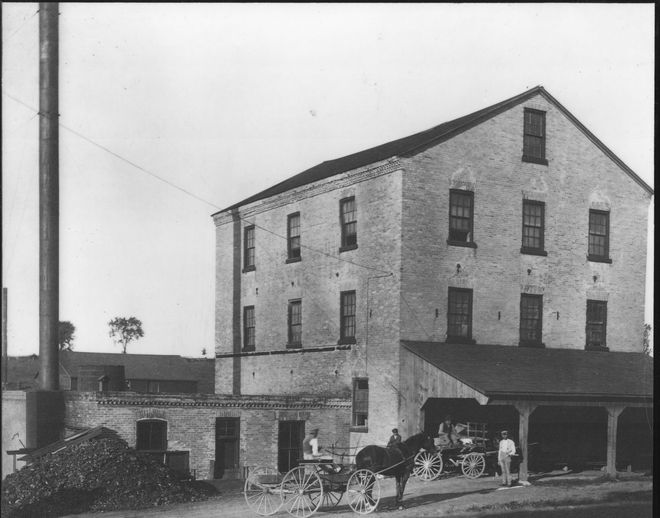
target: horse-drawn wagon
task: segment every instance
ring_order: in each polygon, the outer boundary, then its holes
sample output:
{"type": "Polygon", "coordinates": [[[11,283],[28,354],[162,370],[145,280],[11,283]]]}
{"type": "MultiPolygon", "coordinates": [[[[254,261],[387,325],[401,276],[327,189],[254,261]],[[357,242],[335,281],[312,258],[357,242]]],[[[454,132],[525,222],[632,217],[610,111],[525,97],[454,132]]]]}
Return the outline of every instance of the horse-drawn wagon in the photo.
{"type": "Polygon", "coordinates": [[[274,514],[283,508],[291,515],[297,518],[307,518],[323,507],[328,508],[338,505],[345,494],[349,507],[358,514],[369,514],[377,508],[381,497],[380,479],[387,477],[395,477],[397,486],[396,503],[400,503],[407,480],[412,470],[414,457],[423,448],[428,450],[433,448],[432,438],[423,434],[418,434],[403,442],[399,449],[390,450],[377,446],[367,446],[358,453],[355,465],[336,464],[329,460],[320,459],[309,461],[301,461],[300,465],[283,474],[272,469],[262,468],[254,468],[249,471],[244,487],[244,496],[248,507],[258,515],[267,516],[274,514]]]}
{"type": "Polygon", "coordinates": [[[483,475],[486,471],[493,472],[497,465],[497,447],[487,436],[487,427],[485,423],[475,423],[469,422],[465,424],[457,424],[455,428],[458,435],[458,444],[444,443],[436,443],[436,451],[428,450],[419,452],[415,458],[415,466],[412,473],[419,478],[426,481],[436,480],[443,472],[461,472],[466,478],[475,479],[483,475]]]}

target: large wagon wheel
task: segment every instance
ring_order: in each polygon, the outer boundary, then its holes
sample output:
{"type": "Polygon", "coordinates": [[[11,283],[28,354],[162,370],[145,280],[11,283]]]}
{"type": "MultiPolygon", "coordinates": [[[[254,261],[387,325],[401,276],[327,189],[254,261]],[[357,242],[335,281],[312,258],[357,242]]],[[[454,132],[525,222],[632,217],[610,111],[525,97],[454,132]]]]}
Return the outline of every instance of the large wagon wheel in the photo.
{"type": "Polygon", "coordinates": [[[461,464],[461,468],[464,475],[468,478],[475,479],[479,477],[484,473],[485,469],[485,455],[478,453],[468,453],[463,459],[461,464]]]}
{"type": "Polygon", "coordinates": [[[377,508],[380,498],[380,485],[375,473],[367,469],[360,469],[352,474],[348,481],[346,490],[348,497],[348,504],[353,511],[362,514],[368,514],[372,512],[377,508]]]}
{"type": "Polygon", "coordinates": [[[307,518],[316,512],[319,508],[323,500],[323,495],[324,491],[321,479],[315,471],[310,471],[314,466],[299,466],[291,470],[284,476],[281,487],[284,503],[284,507],[289,514],[298,518],[307,518]]]}
{"type": "Polygon", "coordinates": [[[335,507],[338,505],[344,493],[344,491],[339,488],[333,486],[329,487],[324,485],[324,487],[322,495],[320,509],[327,509],[335,507]]]}
{"type": "Polygon", "coordinates": [[[435,453],[424,451],[417,454],[414,459],[413,474],[422,480],[427,481],[435,480],[441,473],[443,469],[443,461],[441,456],[439,453],[435,453]]]}
{"type": "Polygon", "coordinates": [[[277,471],[272,469],[258,467],[250,471],[244,485],[244,497],[249,508],[257,514],[264,516],[268,516],[276,513],[280,508],[282,504],[282,494],[280,488],[280,477],[277,471]]]}

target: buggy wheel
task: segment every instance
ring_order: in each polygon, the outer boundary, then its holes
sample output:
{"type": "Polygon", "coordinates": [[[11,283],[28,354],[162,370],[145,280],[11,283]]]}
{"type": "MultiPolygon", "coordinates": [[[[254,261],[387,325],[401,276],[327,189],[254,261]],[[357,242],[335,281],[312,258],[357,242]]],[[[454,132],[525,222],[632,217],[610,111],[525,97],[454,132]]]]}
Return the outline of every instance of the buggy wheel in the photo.
{"type": "Polygon", "coordinates": [[[279,510],[282,504],[282,494],[280,488],[280,475],[276,470],[258,467],[250,471],[244,485],[244,497],[249,508],[258,515],[267,516],[274,514],[279,510]]]}
{"type": "Polygon", "coordinates": [[[427,481],[435,480],[441,473],[443,469],[443,461],[441,455],[438,453],[434,453],[425,451],[417,454],[414,459],[413,474],[422,480],[427,481]]]}
{"type": "Polygon", "coordinates": [[[485,469],[485,457],[483,454],[475,453],[468,453],[463,459],[461,463],[461,468],[464,475],[468,478],[475,479],[479,477],[484,473],[485,469]]]}
{"type": "Polygon", "coordinates": [[[283,497],[283,503],[284,507],[289,514],[298,518],[307,518],[316,512],[319,508],[323,500],[323,487],[320,476],[313,470],[315,466],[300,466],[291,470],[285,475],[281,485],[283,497]]]}
{"type": "Polygon", "coordinates": [[[336,507],[339,503],[343,495],[343,491],[336,490],[332,490],[326,487],[323,492],[321,502],[320,509],[327,509],[336,507]]]}
{"type": "Polygon", "coordinates": [[[352,474],[348,481],[346,490],[348,497],[348,504],[353,511],[359,514],[368,514],[372,512],[376,509],[380,499],[380,485],[375,473],[367,469],[361,469],[352,474]]]}

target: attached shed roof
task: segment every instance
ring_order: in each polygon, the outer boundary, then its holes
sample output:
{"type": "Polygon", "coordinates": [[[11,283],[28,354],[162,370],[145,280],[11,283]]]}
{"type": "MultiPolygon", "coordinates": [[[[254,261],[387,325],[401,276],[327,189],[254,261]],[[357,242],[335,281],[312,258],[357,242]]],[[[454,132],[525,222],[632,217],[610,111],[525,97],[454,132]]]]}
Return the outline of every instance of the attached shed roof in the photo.
{"type": "Polygon", "coordinates": [[[20,461],[30,461],[48,454],[56,453],[68,447],[84,442],[96,439],[118,438],[117,434],[114,430],[101,426],[88,429],[68,437],[62,440],[56,441],[38,449],[32,450],[23,457],[19,458],[20,461]]]}
{"type": "Polygon", "coordinates": [[[300,187],[326,178],[398,156],[412,155],[421,150],[449,139],[493,117],[538,94],[542,95],[553,104],[570,120],[597,146],[627,174],[649,193],[653,193],[652,188],[648,185],[594,135],[573,115],[541,86],[537,86],[520,94],[485,108],[414,134],[365,150],[336,159],[323,162],[294,176],[215,213],[214,215],[300,187]]]}
{"type": "Polygon", "coordinates": [[[647,400],[653,397],[653,360],[642,353],[605,352],[570,349],[518,347],[514,346],[455,344],[428,342],[402,341],[401,345],[414,354],[473,389],[489,397],[504,398],[560,398],[564,399],[587,398],[609,400],[647,400]]]}

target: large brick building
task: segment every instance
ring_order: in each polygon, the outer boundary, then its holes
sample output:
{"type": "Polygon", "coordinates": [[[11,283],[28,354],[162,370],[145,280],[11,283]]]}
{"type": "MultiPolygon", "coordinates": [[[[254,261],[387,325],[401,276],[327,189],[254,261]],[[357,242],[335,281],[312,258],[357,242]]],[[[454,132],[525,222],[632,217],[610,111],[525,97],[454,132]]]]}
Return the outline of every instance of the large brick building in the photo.
{"type": "MultiPolygon", "coordinates": [[[[423,132],[336,160],[327,161],[215,214],[216,240],[216,393],[252,396],[264,394],[333,396],[351,399],[350,435],[329,440],[353,446],[385,441],[393,425],[408,435],[425,426],[431,432],[447,410],[466,420],[485,420],[519,429],[519,441],[526,446],[528,426],[547,429],[577,423],[600,438],[593,458],[606,458],[613,470],[616,437],[620,413],[633,430],[651,401],[650,364],[641,354],[644,313],[647,216],[652,190],[541,86],[507,100],[423,132]],[[471,368],[463,372],[449,361],[460,354],[471,368]],[[558,371],[575,382],[555,387],[558,371]],[[627,380],[620,373],[638,373],[627,380]]],[[[270,427],[272,442],[277,442],[277,422],[270,427]]]]}
{"type": "MultiPolygon", "coordinates": [[[[487,422],[492,432],[507,426],[523,450],[522,478],[527,468],[527,441],[539,442],[551,458],[561,462],[578,457],[609,468],[649,462],[651,446],[652,362],[642,352],[648,207],[653,191],[541,86],[500,103],[419,133],[316,166],[213,215],[216,231],[216,329],[215,394],[142,394],[135,391],[65,392],[63,415],[68,432],[100,426],[112,428],[136,448],[159,451],[194,470],[199,478],[243,475],[245,468],[258,465],[285,470],[298,462],[304,431],[319,426],[321,444],[351,454],[365,444],[383,444],[395,425],[405,437],[423,428],[432,433],[446,412],[459,421],[487,422]]],[[[3,393],[3,410],[25,421],[25,393],[3,393]]],[[[3,449],[16,449],[23,430],[3,429],[3,449]]]]}

